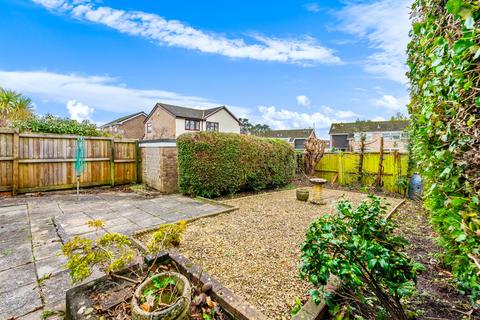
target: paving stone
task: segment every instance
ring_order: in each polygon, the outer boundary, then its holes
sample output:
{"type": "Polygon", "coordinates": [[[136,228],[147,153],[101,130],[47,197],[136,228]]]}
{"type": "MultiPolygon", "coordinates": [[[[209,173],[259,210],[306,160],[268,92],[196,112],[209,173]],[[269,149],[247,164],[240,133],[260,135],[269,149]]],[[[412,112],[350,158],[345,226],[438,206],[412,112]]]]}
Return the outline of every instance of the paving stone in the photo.
{"type": "Polygon", "coordinates": [[[5,243],[0,243],[0,271],[6,270],[14,267],[26,264],[32,261],[31,244],[29,243],[20,244],[16,242],[7,242],[5,243]]]}
{"type": "Polygon", "coordinates": [[[42,305],[39,293],[38,288],[35,283],[29,284],[23,286],[19,286],[12,289],[4,292],[0,292],[0,319],[4,319],[12,317],[26,314],[41,307],[42,305]]]}
{"type": "Polygon", "coordinates": [[[65,293],[68,289],[72,287],[68,273],[68,271],[64,271],[52,276],[44,281],[41,286],[45,301],[46,307],[51,310],[65,310],[64,300],[65,298],[65,293]]]}
{"type": "Polygon", "coordinates": [[[53,242],[58,241],[59,239],[56,229],[52,226],[48,226],[48,227],[43,228],[38,231],[32,231],[32,239],[34,246],[39,246],[49,244],[53,242]]]}
{"type": "Polygon", "coordinates": [[[18,229],[6,231],[0,233],[0,243],[11,242],[24,243],[30,240],[30,231],[27,225],[18,229]]]}
{"type": "Polygon", "coordinates": [[[162,215],[162,219],[169,223],[174,222],[176,222],[180,220],[185,220],[189,218],[190,217],[186,214],[182,212],[175,212],[164,215],[162,215]]]}
{"type": "Polygon", "coordinates": [[[62,254],[61,250],[62,248],[62,244],[59,240],[57,241],[43,245],[34,247],[34,255],[36,260],[41,260],[46,258],[55,256],[60,255],[62,254]]]}
{"type": "Polygon", "coordinates": [[[166,220],[156,217],[152,216],[151,217],[145,218],[135,219],[135,223],[139,225],[142,229],[158,226],[158,225],[166,223],[166,220]]]}
{"type": "Polygon", "coordinates": [[[27,285],[32,283],[36,283],[36,279],[35,268],[33,263],[27,263],[29,264],[19,266],[0,272],[0,293],[5,292],[11,291],[18,287],[27,285]]]}
{"type": "Polygon", "coordinates": [[[118,218],[107,220],[105,222],[105,228],[108,229],[112,227],[118,226],[121,225],[131,224],[133,223],[129,220],[123,217],[118,217],[118,218]]]}
{"type": "MultiPolygon", "coordinates": [[[[34,312],[29,312],[28,314],[21,316],[16,319],[21,320],[38,320],[42,319],[43,309],[39,309],[41,310],[32,311],[34,312]]],[[[53,319],[49,318],[47,319],[51,320],[53,319]]]]}
{"type": "Polygon", "coordinates": [[[108,232],[124,234],[125,235],[130,235],[137,231],[141,230],[143,228],[139,226],[132,223],[131,224],[119,225],[106,229],[109,231],[108,232]]]}
{"type": "Polygon", "coordinates": [[[61,272],[65,270],[65,265],[67,261],[66,259],[67,258],[62,255],[58,255],[50,257],[40,260],[36,260],[36,264],[38,277],[40,279],[50,274],[52,275],[52,276],[61,272]]]}

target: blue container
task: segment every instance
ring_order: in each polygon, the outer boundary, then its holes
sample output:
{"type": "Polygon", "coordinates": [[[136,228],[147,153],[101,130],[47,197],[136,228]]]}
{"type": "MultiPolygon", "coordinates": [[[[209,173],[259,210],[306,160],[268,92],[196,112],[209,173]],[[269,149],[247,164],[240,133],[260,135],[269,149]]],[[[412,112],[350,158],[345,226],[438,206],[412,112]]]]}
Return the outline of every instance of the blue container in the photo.
{"type": "Polygon", "coordinates": [[[410,183],[409,187],[408,196],[411,199],[421,198],[423,190],[423,184],[422,179],[418,173],[414,173],[410,179],[410,183]]]}

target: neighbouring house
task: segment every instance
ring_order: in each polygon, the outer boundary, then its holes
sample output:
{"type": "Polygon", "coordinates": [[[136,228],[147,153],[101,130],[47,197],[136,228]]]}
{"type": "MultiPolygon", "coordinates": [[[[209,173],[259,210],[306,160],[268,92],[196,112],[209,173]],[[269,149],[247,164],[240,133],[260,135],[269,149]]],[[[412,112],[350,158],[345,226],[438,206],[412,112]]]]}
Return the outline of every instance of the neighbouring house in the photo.
{"type": "Polygon", "coordinates": [[[112,133],[114,135],[120,135],[125,138],[138,139],[142,139],[144,135],[144,121],[148,115],[144,112],[139,112],[134,114],[133,114],[122,117],[105,124],[99,127],[101,130],[112,133]]]}
{"type": "Polygon", "coordinates": [[[349,151],[360,151],[361,139],[363,133],[365,136],[365,151],[370,152],[376,152],[380,151],[380,138],[383,137],[385,151],[391,151],[408,152],[409,136],[405,130],[410,121],[407,120],[394,120],[390,121],[360,121],[348,123],[332,123],[329,131],[331,148],[334,150],[349,151]]]}
{"type": "Polygon", "coordinates": [[[314,129],[292,129],[288,130],[272,130],[257,132],[253,134],[260,137],[275,138],[283,140],[289,142],[293,146],[295,150],[304,150],[304,144],[307,138],[312,134],[316,137],[314,129]]]}
{"type": "Polygon", "coordinates": [[[207,109],[196,109],[177,106],[161,103],[157,103],[150,113],[144,121],[144,140],[165,139],[175,139],[180,135],[187,132],[204,131],[214,131],[223,132],[240,133],[240,122],[229,109],[223,106],[207,109]]]}

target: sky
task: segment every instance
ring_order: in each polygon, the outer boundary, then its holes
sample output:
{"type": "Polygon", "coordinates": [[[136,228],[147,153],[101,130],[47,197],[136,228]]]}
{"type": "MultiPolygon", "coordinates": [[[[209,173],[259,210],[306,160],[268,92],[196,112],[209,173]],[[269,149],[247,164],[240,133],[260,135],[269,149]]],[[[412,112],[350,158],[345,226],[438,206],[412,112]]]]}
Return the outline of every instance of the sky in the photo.
{"type": "Polygon", "coordinates": [[[315,128],[320,136],[325,137],[332,122],[346,122],[358,119],[383,120],[400,111],[405,113],[408,100],[405,55],[409,29],[409,0],[344,1],[324,0],[315,2],[296,0],[270,1],[228,1],[136,0],[0,0],[2,40],[0,47],[0,86],[18,91],[30,97],[38,114],[53,114],[78,120],[88,120],[101,124],[122,116],[140,111],[149,112],[157,102],[197,108],[225,105],[238,117],[248,118],[250,122],[266,124],[275,129],[315,128]]]}

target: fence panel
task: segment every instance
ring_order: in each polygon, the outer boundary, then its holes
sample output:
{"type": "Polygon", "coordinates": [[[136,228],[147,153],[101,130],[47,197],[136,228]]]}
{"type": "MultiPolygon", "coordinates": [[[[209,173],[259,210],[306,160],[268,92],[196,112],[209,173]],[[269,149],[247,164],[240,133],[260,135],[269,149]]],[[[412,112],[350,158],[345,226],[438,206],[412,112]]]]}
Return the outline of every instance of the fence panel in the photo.
{"type": "MultiPolygon", "coordinates": [[[[78,136],[69,135],[35,134],[26,133],[22,134],[8,129],[0,129],[0,191],[11,191],[21,193],[74,188],[76,184],[75,163],[75,149],[78,136]]],[[[140,161],[137,149],[138,141],[124,139],[120,140],[104,137],[85,137],[85,169],[80,176],[79,182],[82,187],[131,183],[140,180],[138,174],[138,168],[140,161]]]]}
{"type": "Polygon", "coordinates": [[[13,130],[3,129],[0,128],[0,192],[5,191],[11,191],[13,187],[13,178],[14,154],[13,141],[15,132],[13,130]]]}
{"type": "MultiPolygon", "coordinates": [[[[341,185],[349,185],[359,183],[358,177],[359,173],[360,153],[345,152],[343,153],[325,153],[323,157],[316,167],[316,175],[331,182],[335,182],[341,185]]],[[[401,192],[397,182],[400,176],[407,175],[408,161],[408,154],[394,152],[392,153],[384,153],[382,180],[384,189],[393,192],[401,192]]],[[[375,182],[378,171],[380,155],[377,151],[376,153],[365,153],[363,159],[363,170],[362,185],[368,186],[372,186],[375,182]]]]}

